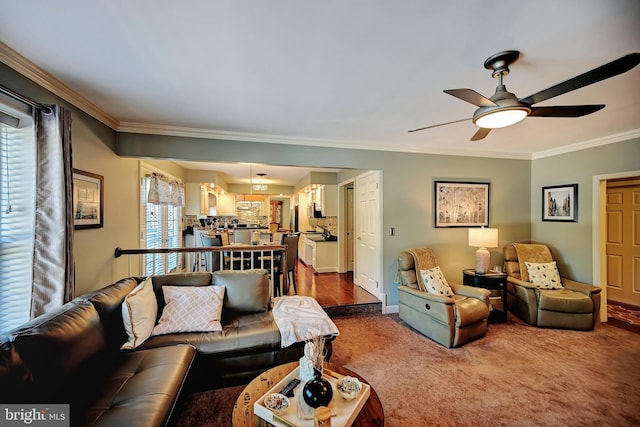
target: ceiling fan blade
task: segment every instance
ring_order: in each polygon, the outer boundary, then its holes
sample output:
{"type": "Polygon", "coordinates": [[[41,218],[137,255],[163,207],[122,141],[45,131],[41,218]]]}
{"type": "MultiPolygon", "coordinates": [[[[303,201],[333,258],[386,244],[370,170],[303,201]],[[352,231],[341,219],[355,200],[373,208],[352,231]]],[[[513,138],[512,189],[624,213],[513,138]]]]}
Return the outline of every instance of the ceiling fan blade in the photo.
{"type": "Polygon", "coordinates": [[[596,105],[588,105],[566,106],[531,107],[531,112],[528,116],[547,117],[579,117],[593,113],[600,110],[606,106],[603,104],[596,105]]]}
{"type": "Polygon", "coordinates": [[[479,107],[486,106],[496,106],[498,105],[487,98],[473,90],[464,88],[460,89],[456,89],[444,90],[444,92],[448,94],[470,103],[479,107]]]}
{"type": "Polygon", "coordinates": [[[450,124],[471,120],[471,118],[464,118],[466,119],[462,119],[448,122],[428,126],[414,129],[407,131],[410,133],[423,130],[437,127],[450,124]]]}
{"type": "Polygon", "coordinates": [[[477,141],[485,138],[489,133],[492,129],[490,128],[479,128],[477,132],[471,137],[470,141],[477,141]]]}
{"type": "Polygon", "coordinates": [[[546,89],[529,96],[525,98],[521,98],[520,101],[530,105],[538,103],[550,98],[581,88],[623,73],[633,68],[640,63],[640,53],[636,52],[624,56],[611,62],[546,89]]]}

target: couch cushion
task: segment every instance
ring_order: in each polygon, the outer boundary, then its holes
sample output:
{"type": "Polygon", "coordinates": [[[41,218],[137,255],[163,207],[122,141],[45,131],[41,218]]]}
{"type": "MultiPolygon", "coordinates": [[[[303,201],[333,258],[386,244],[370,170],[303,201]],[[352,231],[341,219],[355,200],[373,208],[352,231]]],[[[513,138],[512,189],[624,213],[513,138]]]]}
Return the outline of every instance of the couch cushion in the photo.
{"type": "Polygon", "coordinates": [[[430,269],[424,270],[420,270],[420,274],[424,285],[427,292],[432,294],[452,297],[454,294],[451,288],[445,278],[439,266],[437,266],[430,269]]]}
{"type": "Polygon", "coordinates": [[[119,348],[127,339],[127,335],[123,325],[122,310],[122,304],[125,297],[144,279],[140,278],[126,278],[106,287],[83,296],[93,304],[100,316],[106,335],[109,347],[115,347],[119,348]]]}
{"type": "Polygon", "coordinates": [[[539,289],[563,289],[560,277],[555,260],[554,262],[542,263],[525,262],[530,281],[532,283],[539,289]]]}
{"type": "Polygon", "coordinates": [[[152,286],[151,278],[147,278],[128,295],[126,296],[122,306],[122,314],[124,327],[127,334],[128,340],[122,345],[122,349],[131,349],[137,347],[150,336],[156,322],[157,306],[157,301],[152,286]]]}
{"type": "Polygon", "coordinates": [[[281,336],[273,317],[271,311],[240,315],[224,323],[222,332],[190,332],[152,336],[138,348],[143,349],[188,343],[196,347],[199,353],[219,355],[221,357],[231,354],[238,354],[249,355],[255,351],[271,351],[280,349],[281,336]]]}
{"type": "Polygon", "coordinates": [[[570,290],[566,289],[561,290],[540,290],[538,298],[538,309],[541,310],[562,312],[569,313],[592,313],[594,309],[594,305],[593,301],[588,295],[570,290]]]}
{"type": "Polygon", "coordinates": [[[9,369],[0,376],[11,381],[23,381],[13,389],[16,393],[20,390],[26,393],[30,402],[58,402],[65,397],[59,391],[74,372],[79,370],[97,355],[105,352],[107,348],[104,332],[98,313],[92,304],[86,301],[73,301],[53,312],[37,318],[12,332],[10,338],[13,342],[3,343],[3,366],[9,369]]]}
{"type": "Polygon", "coordinates": [[[158,304],[157,321],[160,317],[166,304],[163,294],[162,289],[163,286],[206,286],[211,284],[211,273],[207,272],[194,272],[190,273],[174,273],[162,275],[151,276],[154,291],[158,304]]]}
{"type": "Polygon", "coordinates": [[[127,353],[102,387],[99,397],[85,410],[74,418],[74,425],[109,426],[125,426],[133,423],[137,426],[153,426],[166,425],[191,364],[195,355],[195,349],[190,346],[174,346],[144,350],[127,353]]]}
{"type": "Polygon", "coordinates": [[[212,283],[215,285],[225,286],[226,290],[223,312],[247,313],[266,312],[269,308],[269,280],[267,270],[259,269],[250,269],[241,271],[235,270],[217,271],[212,274],[212,283]]]}
{"type": "Polygon", "coordinates": [[[163,286],[163,292],[166,305],[159,321],[150,335],[157,335],[182,332],[213,332],[222,330],[221,315],[225,290],[224,286],[163,286]]]}

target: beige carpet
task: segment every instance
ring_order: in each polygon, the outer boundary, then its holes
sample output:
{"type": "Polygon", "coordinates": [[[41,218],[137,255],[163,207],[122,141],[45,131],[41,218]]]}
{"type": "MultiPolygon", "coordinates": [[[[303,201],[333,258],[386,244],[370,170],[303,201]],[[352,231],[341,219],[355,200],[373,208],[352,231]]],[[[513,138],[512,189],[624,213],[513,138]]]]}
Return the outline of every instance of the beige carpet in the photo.
{"type": "MultiPolygon", "coordinates": [[[[457,349],[445,349],[409,328],[393,315],[337,318],[333,319],[342,334],[335,341],[332,362],[343,365],[359,373],[375,388],[383,404],[386,426],[613,426],[640,426],[640,335],[604,324],[589,332],[542,329],[527,326],[510,314],[508,324],[491,324],[487,336],[457,349]]],[[[187,400],[179,422],[183,426],[225,426],[242,387],[197,393],[187,400]]]]}

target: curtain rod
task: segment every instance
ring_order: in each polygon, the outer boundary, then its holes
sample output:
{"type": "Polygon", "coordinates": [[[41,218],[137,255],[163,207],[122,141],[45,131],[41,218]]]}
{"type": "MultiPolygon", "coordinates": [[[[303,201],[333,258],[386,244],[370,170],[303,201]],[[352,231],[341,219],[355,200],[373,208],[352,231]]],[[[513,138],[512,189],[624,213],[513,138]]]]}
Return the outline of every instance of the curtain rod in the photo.
{"type": "Polygon", "coordinates": [[[19,94],[8,88],[0,84],[0,92],[4,93],[10,97],[19,101],[25,104],[43,111],[48,114],[52,113],[53,111],[51,107],[38,103],[24,96],[19,94]]]}

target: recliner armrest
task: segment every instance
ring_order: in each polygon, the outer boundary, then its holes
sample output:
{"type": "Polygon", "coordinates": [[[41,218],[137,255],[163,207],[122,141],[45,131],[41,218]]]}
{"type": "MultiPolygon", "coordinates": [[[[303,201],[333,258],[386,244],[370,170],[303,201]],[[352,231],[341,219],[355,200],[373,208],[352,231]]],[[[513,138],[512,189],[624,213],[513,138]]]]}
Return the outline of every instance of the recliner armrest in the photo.
{"type": "Polygon", "coordinates": [[[455,283],[451,282],[448,282],[455,294],[478,299],[482,301],[488,301],[488,299],[491,294],[491,292],[487,289],[465,285],[455,283]]]}
{"type": "Polygon", "coordinates": [[[586,294],[586,295],[591,296],[599,293],[603,290],[601,287],[588,284],[572,280],[571,279],[561,278],[563,286],[567,289],[586,294]]]}
{"type": "Polygon", "coordinates": [[[398,291],[402,291],[415,297],[437,303],[452,305],[454,304],[455,300],[452,298],[440,295],[432,294],[416,289],[407,286],[401,285],[398,287],[398,291]]]}

